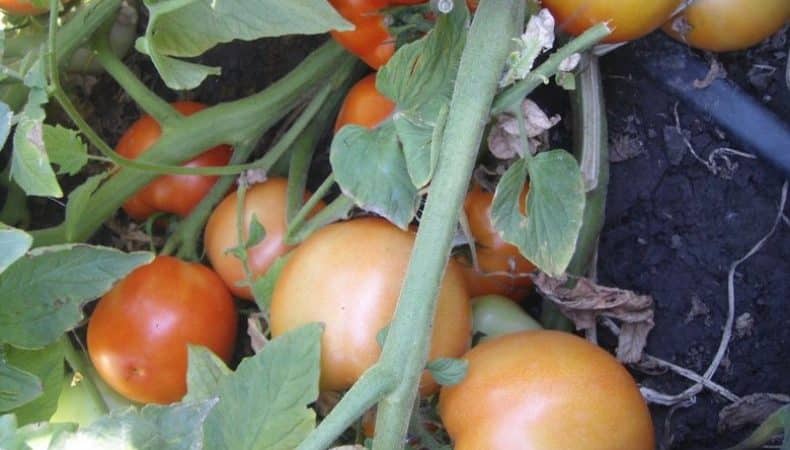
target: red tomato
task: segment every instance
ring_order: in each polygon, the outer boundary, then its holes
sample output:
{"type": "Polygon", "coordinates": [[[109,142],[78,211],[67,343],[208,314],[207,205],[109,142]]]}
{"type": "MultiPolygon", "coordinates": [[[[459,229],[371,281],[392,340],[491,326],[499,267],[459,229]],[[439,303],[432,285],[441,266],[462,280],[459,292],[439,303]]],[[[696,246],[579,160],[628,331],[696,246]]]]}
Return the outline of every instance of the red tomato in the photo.
{"type": "Polygon", "coordinates": [[[331,35],[336,41],[350,52],[356,55],[371,67],[377,69],[386,63],[395,51],[395,42],[389,32],[385,23],[385,18],[378,11],[389,6],[389,0],[330,0],[330,4],[344,17],[355,25],[356,29],[349,31],[331,31],[331,35]]]}
{"type": "Polygon", "coordinates": [[[574,335],[555,331],[526,331],[501,336],[484,342],[470,350],[464,357],[469,363],[468,373],[461,383],[441,389],[438,410],[456,450],[654,450],[654,434],[650,413],[634,380],[621,364],[604,350],[574,335]]]}
{"type": "MultiPolygon", "coordinates": [[[[517,301],[528,295],[533,284],[531,278],[522,275],[535,271],[535,266],[521,254],[518,248],[504,241],[494,227],[490,217],[490,211],[494,193],[487,192],[475,185],[467,195],[464,206],[472,236],[475,240],[479,271],[476,271],[469,260],[462,257],[457,258],[462,264],[466,281],[472,297],[493,294],[505,296],[517,301]],[[495,275],[491,272],[504,272],[495,275]]],[[[527,185],[521,194],[520,201],[523,206],[528,190],[527,185]]]]}
{"type": "MultiPolygon", "coordinates": [[[[136,220],[144,220],[156,212],[166,212],[184,216],[188,215],[192,210],[208,192],[217,180],[217,176],[179,175],[165,175],[157,178],[138,192],[124,203],[123,208],[129,216],[136,220]]],[[[122,135],[115,149],[120,155],[130,159],[135,159],[149,149],[158,139],[161,134],[161,127],[151,116],[143,115],[122,135]]],[[[208,150],[183,166],[187,167],[206,167],[227,165],[233,149],[225,144],[208,150]]],[[[201,103],[183,101],[172,103],[173,107],[184,115],[190,115],[207,107],[201,103]]]]}
{"type": "MultiPolygon", "coordinates": [[[[308,323],[321,322],[325,327],[322,337],[321,390],[337,391],[349,388],[362,373],[377,361],[381,351],[376,339],[378,334],[392,319],[415,238],[413,232],[400,230],[385,220],[373,218],[364,218],[329,225],[314,233],[295,250],[281,272],[273,293],[270,328],[274,337],[308,323]]],[[[468,296],[459,269],[451,262],[448,266],[440,290],[430,349],[430,359],[459,356],[469,347],[471,328],[471,310],[468,296]]],[[[437,384],[426,371],[421,382],[420,391],[424,396],[436,391],[437,384]]]]}
{"type": "MultiPolygon", "coordinates": [[[[41,7],[35,6],[30,0],[0,0],[0,9],[6,13],[12,15],[17,15],[24,16],[41,14],[48,11],[48,7],[41,7]]],[[[61,3],[67,3],[71,0],[66,0],[61,3]]]]}
{"type": "Polygon", "coordinates": [[[664,25],[663,30],[676,39],[696,48],[718,52],[742,50],[757,44],[782,28],[790,19],[790,0],[761,0],[758,4],[749,0],[697,0],[680,14],[664,25]]]}
{"type": "Polygon", "coordinates": [[[589,28],[601,22],[608,22],[614,30],[603,42],[615,43],[634,40],[647,34],[659,27],[669,18],[671,14],[680,4],[682,0],[621,0],[617,1],[607,0],[541,0],[542,5],[550,10],[554,16],[557,24],[561,29],[574,35],[579,35],[589,28]]]}
{"type": "Polygon", "coordinates": [[[338,115],[335,126],[335,133],[346,124],[354,124],[370,128],[374,128],[392,114],[395,109],[395,103],[376,89],[376,74],[372,73],[363,78],[354,85],[349,91],[345,98],[338,115]]]}
{"type": "Polygon", "coordinates": [[[389,4],[396,5],[411,5],[427,3],[428,0],[391,0],[389,4]]]}
{"type": "Polygon", "coordinates": [[[206,346],[227,362],[232,356],[237,330],[237,316],[233,299],[221,279],[207,267],[166,256],[159,256],[152,263],[138,268],[121,281],[99,301],[88,325],[87,340],[89,355],[100,376],[114,389],[131,400],[147,403],[171,403],[179,400],[186,392],[187,344],[206,346]]]}
{"type": "MultiPolygon", "coordinates": [[[[287,229],[286,218],[287,180],[283,178],[272,178],[262,183],[251,186],[245,194],[244,217],[244,238],[246,239],[253,215],[265,230],[265,238],[256,245],[248,249],[248,260],[251,272],[257,277],[264,274],[275,260],[289,251],[292,247],[285,244],[284,240],[287,229]]],[[[237,233],[237,195],[235,191],[224,199],[215,209],[210,216],[205,229],[204,244],[209,261],[233,294],[244,299],[252,300],[253,296],[249,287],[238,285],[245,277],[241,261],[227,251],[238,246],[237,233]]],[[[315,215],[325,204],[321,203],[311,212],[315,215]]]]}

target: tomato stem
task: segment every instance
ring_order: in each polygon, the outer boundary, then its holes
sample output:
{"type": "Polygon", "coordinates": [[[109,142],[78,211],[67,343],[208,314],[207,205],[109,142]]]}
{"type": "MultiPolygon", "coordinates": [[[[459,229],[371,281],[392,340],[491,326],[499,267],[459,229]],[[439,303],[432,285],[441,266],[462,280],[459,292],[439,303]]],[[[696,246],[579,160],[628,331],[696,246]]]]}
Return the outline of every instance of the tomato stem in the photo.
{"type": "Polygon", "coordinates": [[[288,220],[288,228],[286,234],[286,243],[291,244],[290,239],[301,231],[306,220],[309,214],[333,186],[335,181],[334,174],[329,174],[319,187],[313,194],[301,207],[292,219],[288,220]]]}
{"type": "Polygon", "coordinates": [[[592,27],[556,51],[540,65],[529,73],[524,79],[512,85],[497,95],[491,111],[492,116],[513,110],[520,105],[521,101],[535,89],[541,85],[546,83],[548,79],[557,73],[562,62],[574,54],[586,50],[606,37],[612,32],[604,23],[592,27]]]}
{"type": "Polygon", "coordinates": [[[330,223],[347,218],[350,212],[355,205],[354,201],[348,196],[341,194],[328,205],[304,224],[296,224],[294,221],[293,225],[298,227],[286,234],[286,244],[293,245],[300,243],[316,230],[330,223]]]}

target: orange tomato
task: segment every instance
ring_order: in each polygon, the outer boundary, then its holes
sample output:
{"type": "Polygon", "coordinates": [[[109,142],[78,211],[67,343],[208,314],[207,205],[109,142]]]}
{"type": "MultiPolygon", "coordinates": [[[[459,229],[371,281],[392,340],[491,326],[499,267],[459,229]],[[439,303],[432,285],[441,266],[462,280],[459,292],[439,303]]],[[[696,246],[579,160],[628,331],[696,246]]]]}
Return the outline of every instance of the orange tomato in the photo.
{"type": "MultiPolygon", "coordinates": [[[[125,212],[135,220],[144,220],[156,212],[166,212],[176,214],[183,217],[189,214],[208,192],[217,180],[217,176],[181,175],[165,175],[157,178],[132,196],[122,205],[125,212]]],[[[157,141],[161,134],[161,126],[150,116],[144,115],[133,123],[121,137],[115,149],[120,155],[130,159],[135,159],[145,152],[157,141]]],[[[206,167],[227,165],[233,149],[225,144],[208,150],[192,160],[184,164],[185,167],[206,167]]],[[[205,108],[201,103],[182,101],[171,105],[183,115],[191,115],[205,108]]]]}
{"type": "Polygon", "coordinates": [[[467,377],[457,385],[441,388],[438,410],[456,450],[651,450],[655,449],[652,421],[646,404],[634,380],[622,365],[604,350],[576,336],[562,332],[541,330],[508,334],[483,342],[463,356],[469,363],[467,377]]]}
{"type": "MultiPolygon", "coordinates": [[[[383,219],[363,218],[326,226],[313,234],[295,250],[284,267],[276,284],[272,298],[270,329],[274,337],[310,322],[321,322],[325,325],[321,345],[321,389],[335,391],[349,388],[379,357],[381,351],[376,336],[392,319],[415,238],[414,232],[401,230],[383,219]]],[[[459,356],[468,348],[471,334],[471,306],[459,269],[451,262],[448,266],[441,286],[431,340],[430,359],[459,356]]],[[[424,396],[434,392],[439,387],[426,371],[421,380],[420,391],[424,396]]]]}
{"type": "MultiPolygon", "coordinates": [[[[1,10],[10,15],[28,16],[41,14],[48,11],[49,7],[41,7],[35,6],[30,0],[0,0],[0,10],[1,10]]],[[[65,0],[61,3],[67,3],[71,0],[65,0]]]]}
{"type": "Polygon", "coordinates": [[[339,111],[335,126],[335,133],[346,124],[353,124],[363,126],[367,128],[374,128],[391,115],[395,109],[395,103],[376,89],[376,74],[373,73],[366,76],[356,83],[348,92],[339,111]]]}
{"type": "Polygon", "coordinates": [[[607,0],[541,0],[542,6],[548,8],[555,17],[557,25],[563,30],[573,35],[579,35],[589,28],[601,22],[608,22],[614,31],[603,42],[614,43],[633,40],[643,36],[660,27],[680,4],[682,0],[621,0],[617,1],[607,0]]]}
{"type": "Polygon", "coordinates": [[[193,344],[207,347],[228,363],[232,355],[237,331],[237,317],[233,300],[221,279],[210,269],[200,264],[185,262],[169,256],[159,256],[151,263],[136,269],[111,289],[99,302],[89,321],[87,333],[88,353],[97,371],[105,382],[121,394],[134,401],[148,403],[170,403],[180,400],[186,392],[187,344],[193,344]]]}
{"type": "MultiPolygon", "coordinates": [[[[247,238],[249,227],[254,215],[265,230],[265,238],[247,251],[250,270],[255,277],[265,274],[275,260],[289,251],[292,247],[285,244],[286,222],[287,180],[283,178],[271,178],[266,181],[252,186],[245,193],[244,216],[244,239],[247,238]]],[[[251,301],[253,297],[250,287],[237,285],[245,278],[242,262],[227,251],[238,246],[237,233],[237,194],[233,191],[213,211],[206,225],[204,236],[204,246],[211,265],[234,295],[251,301]]],[[[314,214],[322,209],[324,204],[322,202],[311,212],[314,214]]]]}
{"type": "Polygon", "coordinates": [[[377,69],[386,63],[395,52],[395,41],[389,33],[385,21],[385,17],[378,11],[389,6],[389,0],[330,0],[330,4],[344,17],[355,25],[355,29],[350,31],[330,31],[331,36],[342,46],[352,53],[356,55],[372,68],[377,69]]]}
{"type": "Polygon", "coordinates": [[[663,30],[676,39],[698,49],[719,52],[742,50],[757,44],[778,31],[790,20],[790,0],[761,0],[759,4],[748,0],[696,0],[680,14],[664,25],[663,30]]]}

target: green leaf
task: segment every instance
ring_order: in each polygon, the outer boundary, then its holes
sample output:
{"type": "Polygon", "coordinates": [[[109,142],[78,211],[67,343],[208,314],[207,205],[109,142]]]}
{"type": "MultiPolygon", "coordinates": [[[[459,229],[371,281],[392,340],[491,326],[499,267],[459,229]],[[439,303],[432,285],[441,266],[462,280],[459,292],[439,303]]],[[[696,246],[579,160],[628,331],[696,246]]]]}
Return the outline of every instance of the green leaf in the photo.
{"type": "Polygon", "coordinates": [[[219,385],[222,380],[233,373],[216,354],[204,347],[188,344],[187,393],[183,400],[185,402],[192,402],[206,400],[216,397],[219,385]]]}
{"type": "Polygon", "coordinates": [[[377,89],[397,103],[399,111],[394,115],[395,128],[402,144],[408,172],[415,186],[421,188],[430,183],[438,158],[438,146],[431,143],[440,140],[444,122],[466,37],[468,17],[468,10],[462,6],[453,8],[452,13],[440,15],[437,26],[422,39],[403,46],[377,74],[377,89]]]}
{"type": "MultiPolygon", "coordinates": [[[[0,150],[1,150],[9,135],[11,126],[11,120],[13,116],[13,112],[6,103],[0,101],[0,150]]],[[[4,34],[0,33],[0,37],[4,34]]]]}
{"type": "Polygon", "coordinates": [[[399,147],[394,127],[391,123],[386,123],[373,131],[356,125],[348,125],[342,128],[332,141],[330,152],[330,161],[336,180],[344,194],[351,198],[359,207],[383,216],[404,230],[415,216],[420,198],[407,170],[405,158],[399,147]]]}
{"type": "Polygon", "coordinates": [[[6,342],[21,348],[41,348],[55,341],[65,332],[75,327],[82,318],[81,306],[87,301],[92,300],[106,293],[117,280],[125,276],[135,268],[153,260],[153,254],[141,252],[126,254],[114,249],[84,245],[74,245],[39,249],[20,259],[0,275],[0,292],[4,293],[0,299],[0,342],[6,342]]]}
{"type": "Polygon", "coordinates": [[[506,241],[516,245],[525,257],[550,276],[560,276],[565,270],[573,255],[581,224],[585,202],[584,182],[577,161],[570,154],[562,150],[555,150],[539,154],[530,160],[519,160],[509,168],[497,186],[491,210],[493,224],[506,241]],[[526,180],[527,172],[530,177],[530,186],[527,198],[527,212],[526,217],[520,213],[519,197],[526,180]]]}
{"type": "Polygon", "coordinates": [[[43,386],[43,395],[19,408],[14,411],[20,425],[48,420],[56,410],[59,396],[61,391],[64,372],[64,365],[65,351],[61,340],[40,350],[25,350],[12,347],[7,348],[6,356],[9,364],[26,371],[37,377],[43,386]]]}
{"type": "Polygon", "coordinates": [[[428,363],[427,368],[437,383],[443,386],[451,386],[459,383],[465,378],[468,371],[468,361],[462,359],[450,358],[439,358],[428,363]]]}
{"type": "Polygon", "coordinates": [[[64,174],[75,175],[88,162],[87,146],[80,138],[77,132],[59,125],[55,126],[45,125],[43,127],[43,140],[46,151],[51,161],[59,166],[58,174],[64,174]]]}
{"type": "Polygon", "coordinates": [[[256,303],[262,311],[267,311],[271,303],[273,293],[276,282],[283,268],[287,262],[290,254],[286,254],[276,259],[269,268],[266,273],[254,280],[251,289],[256,303]]]}
{"type": "Polygon", "coordinates": [[[234,375],[223,378],[219,387],[220,402],[210,414],[205,423],[205,448],[215,450],[255,450],[294,449],[315,426],[315,412],[306,406],[317,399],[320,362],[320,341],[322,326],[318,324],[310,324],[276,338],[266,345],[260,353],[242,361],[234,375]]]}
{"type": "Polygon", "coordinates": [[[250,41],[255,39],[293,34],[322,34],[332,29],[349,30],[354,28],[324,0],[283,1],[279,0],[195,0],[190,2],[182,2],[182,6],[173,8],[175,1],[161,1],[149,5],[150,17],[146,34],[136,46],[147,49],[166,84],[173,89],[190,89],[196,87],[206,76],[218,73],[218,69],[177,60],[171,57],[195,57],[219,44],[238,39],[250,41]]]}
{"type": "Polygon", "coordinates": [[[195,450],[204,448],[201,443],[204,420],[218,400],[214,399],[200,402],[183,402],[166,406],[158,405],[148,405],[138,411],[133,407],[119,413],[112,413],[99,419],[87,427],[79,429],[76,433],[62,433],[51,443],[50,450],[118,449],[122,450],[195,450]]]}
{"type": "Polygon", "coordinates": [[[77,233],[77,227],[79,222],[88,211],[90,198],[103,180],[107,177],[107,173],[101,173],[88,178],[81,185],[76,188],[69,194],[65,214],[65,237],[67,242],[73,242],[77,233]]]}
{"type": "Polygon", "coordinates": [[[22,116],[16,128],[13,139],[13,154],[11,162],[11,176],[26,193],[27,195],[61,197],[63,194],[50,163],[44,144],[42,132],[42,122],[22,116]]]}
{"type": "Polygon", "coordinates": [[[23,231],[0,223],[0,273],[4,272],[11,264],[23,256],[31,247],[33,240],[29,234],[23,231]]]}
{"type": "Polygon", "coordinates": [[[256,215],[253,214],[249,228],[248,233],[248,237],[244,248],[249,249],[254,246],[261,242],[265,237],[266,233],[264,227],[259,221],[256,215]]]}
{"type": "Polygon", "coordinates": [[[10,365],[4,359],[0,359],[0,412],[8,412],[33,400],[43,393],[43,388],[39,379],[34,375],[28,372],[10,365]]]}
{"type": "Polygon", "coordinates": [[[12,414],[8,414],[0,416],[0,449],[7,450],[29,450],[30,448],[25,442],[24,437],[18,432],[16,417],[12,414]]]}

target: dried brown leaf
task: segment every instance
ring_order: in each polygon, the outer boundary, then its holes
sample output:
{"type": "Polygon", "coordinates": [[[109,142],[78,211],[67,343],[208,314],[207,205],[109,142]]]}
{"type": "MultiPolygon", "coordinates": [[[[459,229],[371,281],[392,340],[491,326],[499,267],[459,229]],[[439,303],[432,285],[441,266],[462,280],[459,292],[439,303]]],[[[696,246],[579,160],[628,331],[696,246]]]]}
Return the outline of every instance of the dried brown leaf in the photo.
{"type": "Polygon", "coordinates": [[[790,396],[782,394],[764,393],[757,393],[740,398],[738,401],[724,407],[719,413],[719,419],[718,428],[720,432],[738,429],[748,425],[757,425],[763,422],[774,412],[785,405],[790,403],[790,396]]]}
{"type": "Polygon", "coordinates": [[[588,278],[577,278],[574,288],[567,288],[565,279],[552,278],[540,272],[535,278],[535,284],[541,292],[558,306],[563,313],[573,321],[578,330],[587,330],[595,328],[598,316],[605,316],[620,321],[621,325],[616,358],[625,363],[634,363],[641,360],[647,336],[654,325],[653,298],[647,295],[640,295],[628,290],[598,285],[588,278]]]}
{"type": "Polygon", "coordinates": [[[264,326],[263,315],[259,313],[255,314],[251,314],[247,320],[247,333],[250,338],[251,347],[256,354],[258,353],[268,344],[269,340],[266,336],[264,326]]]}

